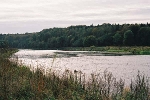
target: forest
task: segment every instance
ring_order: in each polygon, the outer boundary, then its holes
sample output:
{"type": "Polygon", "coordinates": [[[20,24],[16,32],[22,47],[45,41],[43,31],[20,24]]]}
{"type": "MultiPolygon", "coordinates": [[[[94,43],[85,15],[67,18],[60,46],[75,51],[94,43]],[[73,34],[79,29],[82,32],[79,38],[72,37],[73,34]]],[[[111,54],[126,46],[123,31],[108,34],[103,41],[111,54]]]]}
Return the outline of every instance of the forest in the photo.
{"type": "Polygon", "coordinates": [[[10,47],[13,48],[35,49],[56,49],[64,47],[88,47],[93,46],[97,47],[104,46],[150,46],[150,25],[149,23],[143,24],[121,24],[123,25],[118,24],[114,24],[104,23],[105,24],[93,26],[93,24],[89,26],[83,25],[70,26],[65,28],[55,28],[57,27],[46,29],[41,30],[43,31],[31,33],[17,34],[19,33],[13,34],[0,34],[0,48],[10,47]]]}

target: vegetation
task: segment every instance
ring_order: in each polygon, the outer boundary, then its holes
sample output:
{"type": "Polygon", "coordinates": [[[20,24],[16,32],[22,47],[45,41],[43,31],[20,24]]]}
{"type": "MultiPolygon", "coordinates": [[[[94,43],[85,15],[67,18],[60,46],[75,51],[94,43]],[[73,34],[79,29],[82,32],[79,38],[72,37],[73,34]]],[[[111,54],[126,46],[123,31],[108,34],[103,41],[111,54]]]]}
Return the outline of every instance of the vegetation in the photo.
{"type": "MultiPolygon", "coordinates": [[[[85,79],[85,75],[81,73],[83,72],[74,71],[74,73],[67,70],[60,76],[50,70],[48,71],[47,69],[46,74],[43,74],[45,70],[39,69],[38,69],[34,72],[30,71],[30,69],[24,66],[20,66],[16,63],[10,62],[10,60],[1,55],[0,56],[0,100],[150,100],[149,79],[139,74],[137,75],[137,79],[132,81],[131,82],[130,86],[126,87],[125,88],[124,81],[122,80],[116,81],[112,74],[106,71],[105,71],[103,75],[101,74],[91,74],[91,78],[87,81],[85,79]]],[[[3,51],[3,55],[8,55],[8,50],[10,55],[10,51],[8,48],[7,51],[0,50],[1,51],[3,51]]]]}
{"type": "Polygon", "coordinates": [[[68,47],[60,48],[61,50],[70,51],[97,51],[103,54],[104,53],[108,53],[112,54],[116,53],[114,54],[129,55],[150,55],[150,47],[144,46],[129,46],[131,47],[127,46],[111,46],[99,47],[91,46],[89,47],[68,47]]]}
{"type": "Polygon", "coordinates": [[[2,40],[0,40],[0,48],[8,48],[8,43],[6,41],[2,40]]]}
{"type": "Polygon", "coordinates": [[[12,62],[8,59],[13,53],[17,51],[16,49],[11,49],[7,47],[21,48],[44,49],[53,49],[60,48],[64,50],[93,50],[97,51],[118,52],[128,52],[134,54],[150,54],[150,47],[150,24],[146,24],[125,24],[121,25],[117,24],[105,24],[94,26],[93,25],[89,26],[82,25],[76,26],[72,26],[65,28],[55,28],[45,29],[40,32],[35,33],[15,34],[0,34],[0,100],[150,100],[150,93],[149,78],[143,76],[138,73],[136,80],[132,80],[129,86],[126,87],[123,80],[121,79],[118,81],[114,78],[112,74],[106,71],[102,74],[91,74],[91,78],[88,80],[85,79],[85,75],[81,72],[75,71],[71,73],[68,69],[61,75],[57,74],[50,70],[38,69],[35,71],[31,71],[29,68],[22,65],[18,65],[16,62],[12,62]],[[132,46],[134,47],[127,47],[132,46]]]}
{"type": "Polygon", "coordinates": [[[11,48],[7,49],[9,48],[0,48],[0,57],[3,58],[8,58],[9,57],[14,53],[18,51],[17,49],[11,48]]]}
{"type": "MultiPolygon", "coordinates": [[[[40,32],[33,33],[17,34],[0,34],[0,40],[3,41],[7,41],[10,47],[16,48],[45,49],[58,49],[64,47],[88,47],[93,46],[97,47],[106,46],[150,46],[150,25],[149,23],[145,24],[126,24],[118,25],[120,24],[115,24],[103,23],[105,24],[95,26],[91,25],[92,26],[80,25],[76,26],[72,26],[65,28],[55,28],[45,29],[40,32]]],[[[0,41],[0,47],[2,43],[0,41]]]]}

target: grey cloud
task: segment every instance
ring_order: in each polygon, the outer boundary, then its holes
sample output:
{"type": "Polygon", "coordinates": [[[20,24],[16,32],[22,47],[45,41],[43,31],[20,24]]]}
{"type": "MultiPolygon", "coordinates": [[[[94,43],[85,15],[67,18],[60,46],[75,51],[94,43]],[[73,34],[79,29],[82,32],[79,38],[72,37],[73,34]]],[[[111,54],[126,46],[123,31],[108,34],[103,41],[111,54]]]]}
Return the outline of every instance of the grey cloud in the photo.
{"type": "Polygon", "coordinates": [[[149,18],[150,14],[150,0],[54,0],[4,0],[0,0],[0,4],[2,4],[0,7],[0,33],[13,33],[20,32],[18,33],[30,32],[39,31],[45,28],[56,27],[67,27],[71,25],[80,25],[78,24],[86,25],[90,25],[93,23],[94,25],[98,24],[107,23],[138,23],[144,22],[142,23],[149,22],[150,20],[149,18]]]}
{"type": "Polygon", "coordinates": [[[136,14],[140,15],[138,14],[150,15],[149,11],[150,13],[150,6],[148,7],[146,7],[142,8],[144,7],[133,8],[129,8],[118,11],[117,10],[115,14],[130,14],[135,15],[133,14],[137,15],[136,14]]]}
{"type": "Polygon", "coordinates": [[[94,13],[82,13],[84,14],[80,13],[79,14],[75,14],[72,16],[77,17],[91,17],[98,16],[102,16],[104,14],[94,13]]]}
{"type": "Polygon", "coordinates": [[[133,12],[130,13],[136,14],[140,14],[141,16],[141,14],[148,15],[150,16],[150,6],[147,8],[138,9],[133,12]]]}

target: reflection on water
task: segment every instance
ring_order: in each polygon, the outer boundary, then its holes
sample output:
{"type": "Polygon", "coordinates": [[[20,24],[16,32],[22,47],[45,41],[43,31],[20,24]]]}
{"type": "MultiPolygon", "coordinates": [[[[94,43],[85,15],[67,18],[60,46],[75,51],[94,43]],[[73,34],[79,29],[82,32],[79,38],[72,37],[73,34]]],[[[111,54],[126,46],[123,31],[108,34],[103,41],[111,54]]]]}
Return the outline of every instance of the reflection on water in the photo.
{"type": "Polygon", "coordinates": [[[135,55],[115,56],[104,56],[99,52],[78,51],[69,51],[51,50],[20,50],[19,52],[15,53],[15,56],[19,56],[18,57],[19,62],[25,65],[30,66],[31,70],[38,67],[46,70],[50,68],[59,72],[60,73],[65,71],[65,69],[67,69],[72,71],[76,70],[78,71],[82,71],[82,73],[84,73],[88,76],[92,73],[103,73],[106,69],[110,72],[117,78],[122,78],[126,80],[126,82],[129,82],[129,80],[134,79],[138,72],[139,71],[149,77],[150,77],[150,56],[148,55],[135,55]]]}

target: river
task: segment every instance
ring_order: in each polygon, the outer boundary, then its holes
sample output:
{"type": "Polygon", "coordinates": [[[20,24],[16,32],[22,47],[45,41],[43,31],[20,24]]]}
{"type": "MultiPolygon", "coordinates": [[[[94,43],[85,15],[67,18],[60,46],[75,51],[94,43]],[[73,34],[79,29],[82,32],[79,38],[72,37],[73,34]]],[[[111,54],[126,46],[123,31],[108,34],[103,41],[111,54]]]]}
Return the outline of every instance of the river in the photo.
{"type": "Polygon", "coordinates": [[[93,73],[95,74],[102,73],[107,70],[107,71],[112,73],[114,77],[118,78],[117,79],[121,78],[125,80],[127,81],[125,82],[130,82],[131,79],[134,80],[139,70],[142,75],[144,75],[150,78],[150,55],[121,55],[123,56],[104,55],[99,52],[97,52],[91,51],[93,52],[85,51],[71,51],[51,50],[34,50],[26,49],[22,49],[15,53],[13,57],[18,57],[18,60],[19,64],[25,65],[29,67],[30,67],[31,70],[35,70],[37,67],[46,70],[44,71],[48,71],[50,69],[54,69],[52,70],[59,74],[63,73],[66,69],[71,71],[73,72],[74,70],[79,71],[80,71],[86,75],[89,76],[93,73]]]}

